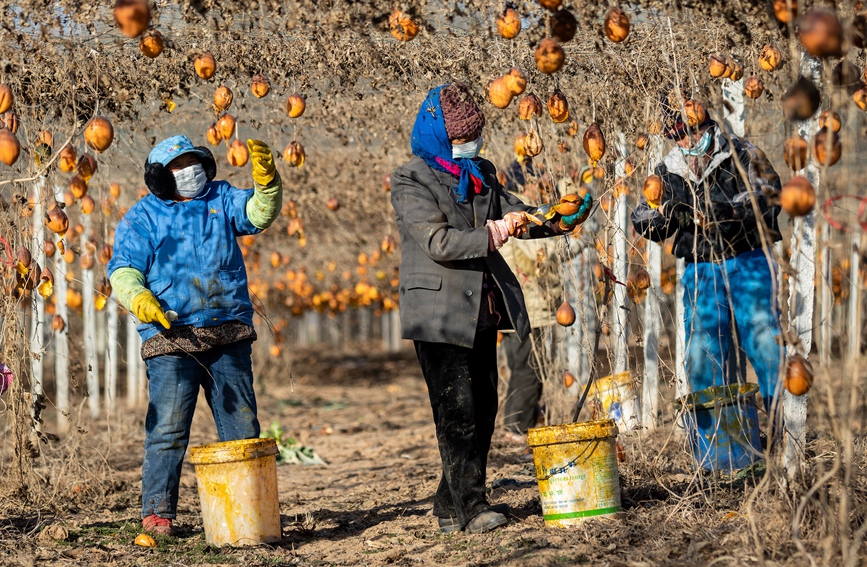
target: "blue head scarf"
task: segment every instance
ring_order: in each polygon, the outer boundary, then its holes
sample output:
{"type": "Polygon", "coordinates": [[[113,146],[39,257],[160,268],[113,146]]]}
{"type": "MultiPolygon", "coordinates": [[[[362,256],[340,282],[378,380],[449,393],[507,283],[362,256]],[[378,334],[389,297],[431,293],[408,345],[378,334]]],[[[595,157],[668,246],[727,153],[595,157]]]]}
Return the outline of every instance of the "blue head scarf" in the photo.
{"type": "Polygon", "coordinates": [[[481,187],[484,183],[484,178],[477,162],[469,158],[456,159],[452,158],[452,145],[448,137],[440,102],[440,91],[446,85],[442,85],[431,90],[421,106],[412,131],[411,140],[412,153],[421,158],[432,168],[459,176],[459,182],[457,186],[452,188],[459,203],[467,203],[469,189],[472,184],[481,187]]]}

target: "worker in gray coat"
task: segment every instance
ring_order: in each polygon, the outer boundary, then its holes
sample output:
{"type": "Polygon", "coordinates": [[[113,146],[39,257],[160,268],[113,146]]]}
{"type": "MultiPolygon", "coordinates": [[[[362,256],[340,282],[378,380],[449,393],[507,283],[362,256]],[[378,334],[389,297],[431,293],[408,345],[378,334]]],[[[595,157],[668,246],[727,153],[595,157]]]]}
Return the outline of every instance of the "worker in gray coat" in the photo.
{"type": "Polygon", "coordinates": [[[412,134],[412,150],[415,157],[392,173],[392,201],[401,238],[400,312],[403,338],[413,340],[429,392],[444,473],[434,498],[434,512],[442,532],[465,530],[471,533],[487,532],[508,522],[505,515],[491,509],[485,494],[486,463],[497,410],[496,330],[513,328],[523,341],[530,329],[520,285],[497,250],[512,236],[549,237],[572,229],[580,217],[580,213],[536,226],[527,217],[532,208],[505,192],[496,179],[496,169],[489,161],[478,158],[485,119],[465,84],[451,83],[432,89],[422,104],[412,134]]]}

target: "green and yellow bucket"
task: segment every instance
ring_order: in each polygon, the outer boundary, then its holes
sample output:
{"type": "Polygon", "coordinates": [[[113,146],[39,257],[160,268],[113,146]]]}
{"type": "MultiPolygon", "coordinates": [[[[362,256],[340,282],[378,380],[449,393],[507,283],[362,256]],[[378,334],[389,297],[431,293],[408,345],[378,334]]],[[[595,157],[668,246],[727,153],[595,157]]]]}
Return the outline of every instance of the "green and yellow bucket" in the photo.
{"type": "Polygon", "coordinates": [[[617,427],[614,420],[607,419],[597,421],[559,425],[530,429],[528,435],[528,443],[532,449],[546,527],[567,527],[580,524],[587,518],[611,515],[621,510],[621,501],[616,450],[617,427]]]}

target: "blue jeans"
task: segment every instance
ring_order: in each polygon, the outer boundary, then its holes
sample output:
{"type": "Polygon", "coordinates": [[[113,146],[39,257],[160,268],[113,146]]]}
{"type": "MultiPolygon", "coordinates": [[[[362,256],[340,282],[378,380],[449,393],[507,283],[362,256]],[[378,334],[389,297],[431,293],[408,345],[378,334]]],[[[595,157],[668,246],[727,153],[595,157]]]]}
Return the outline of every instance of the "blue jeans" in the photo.
{"type": "Polygon", "coordinates": [[[251,358],[251,341],[241,341],[202,352],[185,355],[161,355],[146,360],[150,399],[146,419],[146,431],[142,472],[142,518],[154,514],[164,518],[175,519],[181,472],[200,386],[204,389],[205,396],[213,415],[220,440],[225,441],[259,437],[260,432],[254,391],[251,358]]]}
{"type": "Polygon", "coordinates": [[[776,298],[777,288],[776,262],[771,258],[771,265],[763,250],[755,250],[718,263],[703,262],[687,264],[683,276],[685,310],[686,370],[691,382],[693,391],[724,384],[727,375],[725,366],[729,353],[729,335],[733,316],[741,345],[756,373],[765,408],[770,411],[772,401],[778,390],[782,357],[782,346],[775,341],[781,332],[776,298]]]}

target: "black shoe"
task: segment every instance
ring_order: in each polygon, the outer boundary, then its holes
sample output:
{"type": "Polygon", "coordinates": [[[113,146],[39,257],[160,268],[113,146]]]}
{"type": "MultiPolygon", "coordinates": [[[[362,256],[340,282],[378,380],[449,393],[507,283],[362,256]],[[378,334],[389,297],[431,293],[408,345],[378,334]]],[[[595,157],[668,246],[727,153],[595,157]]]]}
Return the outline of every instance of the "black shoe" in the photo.
{"type": "Polygon", "coordinates": [[[508,523],[508,518],[504,515],[493,510],[489,509],[479,514],[470,521],[465,528],[465,531],[472,534],[480,534],[488,532],[508,523]]]}

